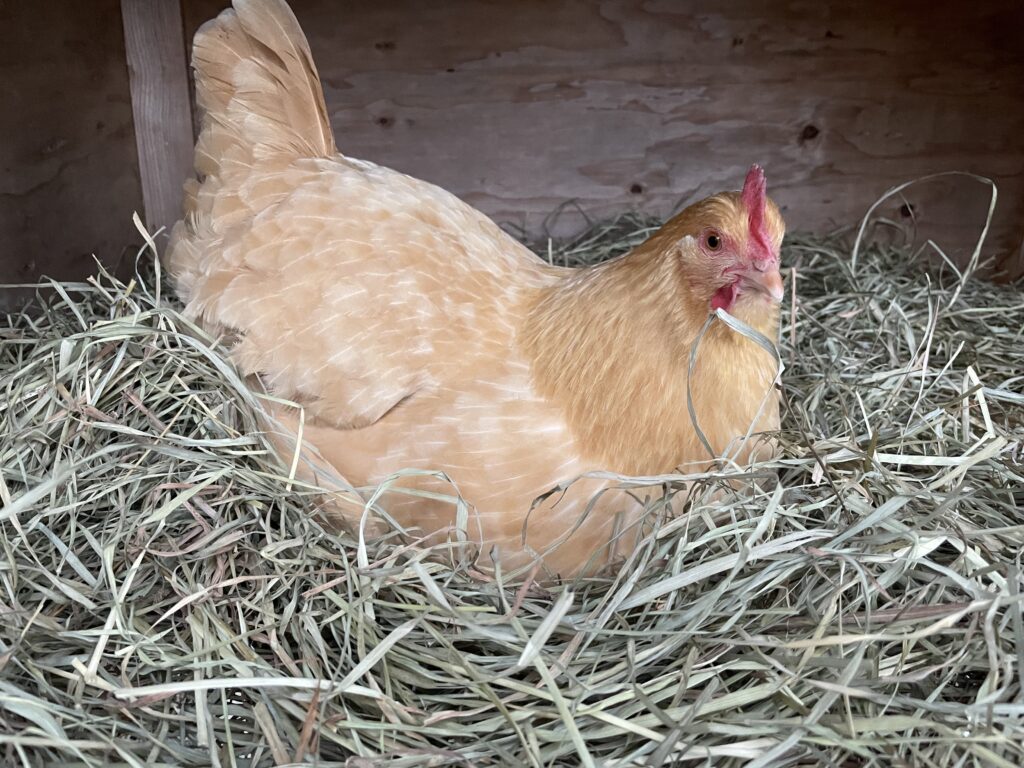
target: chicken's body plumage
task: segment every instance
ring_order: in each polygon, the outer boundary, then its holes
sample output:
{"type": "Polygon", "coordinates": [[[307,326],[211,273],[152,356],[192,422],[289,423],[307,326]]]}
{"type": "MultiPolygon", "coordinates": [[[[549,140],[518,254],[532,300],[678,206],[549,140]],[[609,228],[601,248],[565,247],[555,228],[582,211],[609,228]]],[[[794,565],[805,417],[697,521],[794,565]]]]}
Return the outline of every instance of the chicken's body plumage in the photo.
{"type": "MultiPolygon", "coordinates": [[[[689,349],[707,318],[708,307],[680,297],[677,261],[663,258],[666,244],[687,236],[700,214],[740,215],[739,198],[723,197],[678,218],[632,254],[584,271],[555,268],[543,262],[477,211],[436,186],[336,153],[309,48],[290,12],[280,0],[235,0],[235,7],[200,29],[194,51],[198,101],[205,114],[196,155],[197,180],[186,189],[186,217],[173,231],[168,259],[189,312],[229,340],[237,366],[260,379],[274,394],[302,406],[302,437],[318,451],[308,475],[320,482],[329,468],[355,486],[372,486],[405,469],[443,471],[471,506],[469,533],[508,564],[525,562],[523,541],[541,552],[570,532],[590,504],[586,521],[544,559],[550,570],[569,574],[607,561],[609,537],[640,512],[639,502],[600,479],[585,479],[531,507],[533,500],[585,473],[602,470],[643,475],[704,467],[710,458],[686,411],[689,349]]],[[[716,452],[724,452],[747,432],[776,429],[779,409],[769,394],[775,373],[773,360],[755,345],[717,324],[703,341],[690,391],[701,426],[716,452]]],[[[383,505],[400,523],[429,532],[447,529],[456,519],[451,503],[426,495],[390,494],[383,505]]],[[[403,477],[399,486],[450,495],[453,486],[426,472],[403,477]]],[[[753,310],[744,319],[773,338],[777,315],[753,310]]],[[[298,410],[280,406],[275,415],[295,433],[300,429],[298,410]]]]}

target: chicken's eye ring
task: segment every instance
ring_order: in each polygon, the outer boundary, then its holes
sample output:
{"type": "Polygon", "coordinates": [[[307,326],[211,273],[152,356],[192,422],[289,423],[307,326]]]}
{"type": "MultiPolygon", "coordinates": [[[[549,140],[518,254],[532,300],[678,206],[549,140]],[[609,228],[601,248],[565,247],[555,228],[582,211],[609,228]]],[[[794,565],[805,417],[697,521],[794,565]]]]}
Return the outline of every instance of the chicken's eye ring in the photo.
{"type": "Polygon", "coordinates": [[[709,251],[716,252],[720,250],[722,246],[722,237],[716,231],[711,231],[705,235],[704,242],[706,247],[709,251]]]}

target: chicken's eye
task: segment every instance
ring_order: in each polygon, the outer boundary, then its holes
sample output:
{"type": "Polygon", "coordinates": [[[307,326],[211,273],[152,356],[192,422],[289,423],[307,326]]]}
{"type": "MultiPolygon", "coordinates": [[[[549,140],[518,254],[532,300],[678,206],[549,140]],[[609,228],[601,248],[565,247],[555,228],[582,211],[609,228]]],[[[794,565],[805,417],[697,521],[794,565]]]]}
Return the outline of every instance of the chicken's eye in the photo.
{"type": "Polygon", "coordinates": [[[722,245],[722,237],[718,234],[713,232],[706,235],[705,242],[709,251],[718,251],[722,245]]]}

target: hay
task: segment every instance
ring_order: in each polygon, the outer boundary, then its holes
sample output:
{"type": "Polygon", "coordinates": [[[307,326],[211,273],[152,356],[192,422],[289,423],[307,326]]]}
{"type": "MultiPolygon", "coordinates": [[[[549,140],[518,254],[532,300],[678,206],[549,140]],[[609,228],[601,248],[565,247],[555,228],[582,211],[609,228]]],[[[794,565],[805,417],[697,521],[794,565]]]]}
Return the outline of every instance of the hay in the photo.
{"type": "MultiPolygon", "coordinates": [[[[545,590],[522,579],[478,581],[467,565],[392,538],[369,543],[325,532],[309,513],[315,493],[292,482],[257,431],[260,403],[205,336],[142,283],[123,285],[103,274],[92,284],[52,285],[43,314],[13,316],[0,333],[0,497],[0,611],[0,738],[5,766],[418,765],[508,766],[829,765],[1024,765],[1024,622],[1021,610],[1021,548],[1024,543],[1024,368],[1021,364],[1024,302],[1020,291],[929,269],[905,250],[861,246],[855,273],[843,239],[790,239],[783,262],[795,270],[799,304],[784,309],[782,356],[785,364],[784,458],[754,469],[755,491],[738,496],[718,476],[706,479],[689,507],[679,497],[652,508],[651,535],[633,562],[616,575],[545,590]]],[[[580,263],[621,251],[644,236],[652,222],[626,217],[551,251],[554,262],[580,263]]]]}

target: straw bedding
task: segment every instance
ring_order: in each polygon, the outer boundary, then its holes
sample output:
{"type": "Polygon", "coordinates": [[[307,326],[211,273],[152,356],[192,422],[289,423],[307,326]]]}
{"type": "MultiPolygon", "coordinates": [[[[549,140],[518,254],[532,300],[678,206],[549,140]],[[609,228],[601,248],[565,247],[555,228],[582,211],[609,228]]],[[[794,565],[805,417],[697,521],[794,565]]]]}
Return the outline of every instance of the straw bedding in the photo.
{"type": "MultiPolygon", "coordinates": [[[[855,265],[848,238],[794,238],[785,246],[783,265],[795,269],[798,303],[784,306],[781,352],[785,406],[782,458],[748,472],[754,488],[737,494],[725,481],[734,468],[699,479],[695,494],[684,501],[677,476],[629,481],[640,495],[654,483],[669,488],[668,499],[651,505],[647,543],[621,571],[585,581],[541,588],[522,575],[481,576],[458,550],[440,545],[428,551],[398,533],[374,542],[323,530],[313,513],[316,491],[293,482],[259,433],[262,396],[246,387],[210,340],[159,294],[159,272],[126,286],[101,273],[93,283],[43,288],[46,311],[13,316],[0,328],[0,547],[0,761],[13,766],[523,765],[532,766],[806,765],[1013,766],[1024,764],[1024,629],[1020,554],[1024,540],[1024,294],[928,264],[904,249],[859,244],[855,265]]],[[[544,253],[562,264],[606,258],[643,238],[651,222],[627,217],[544,253]]]]}

